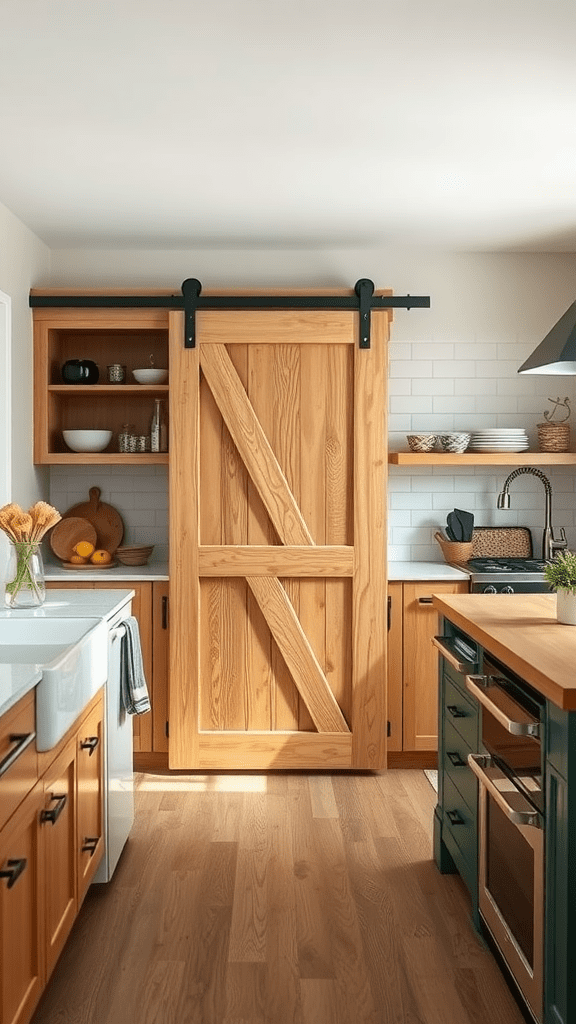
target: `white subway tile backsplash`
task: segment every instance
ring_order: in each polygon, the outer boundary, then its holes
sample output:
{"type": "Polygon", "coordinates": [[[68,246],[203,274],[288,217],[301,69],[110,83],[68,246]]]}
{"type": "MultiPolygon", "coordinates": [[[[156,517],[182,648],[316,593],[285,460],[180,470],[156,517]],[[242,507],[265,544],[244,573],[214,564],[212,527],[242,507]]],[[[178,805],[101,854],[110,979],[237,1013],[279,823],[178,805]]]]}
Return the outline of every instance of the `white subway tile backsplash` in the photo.
{"type": "Polygon", "coordinates": [[[431,396],[417,396],[412,395],[407,397],[401,396],[392,396],[390,399],[390,410],[391,414],[402,414],[425,413],[432,412],[432,404],[433,400],[431,396]]]}
{"type": "Polygon", "coordinates": [[[471,401],[469,397],[456,395],[452,397],[433,397],[433,409],[434,413],[458,414],[470,412],[471,401]]]}
{"type": "Polygon", "coordinates": [[[443,360],[434,360],[433,367],[433,377],[471,378],[475,376],[475,362],[472,360],[453,360],[449,361],[443,360]]]}
{"type": "Polygon", "coordinates": [[[412,351],[411,355],[413,360],[426,360],[430,359],[437,360],[453,360],[455,353],[455,347],[453,343],[447,343],[430,341],[423,343],[412,343],[412,351]]]}
{"type": "Polygon", "coordinates": [[[390,362],[402,360],[408,361],[412,359],[412,346],[410,342],[398,341],[394,341],[393,338],[390,342],[389,351],[389,356],[390,362]]]}
{"type": "Polygon", "coordinates": [[[458,380],[457,385],[456,393],[460,395],[469,396],[473,396],[478,399],[477,404],[478,408],[481,408],[481,403],[484,396],[493,395],[497,394],[497,382],[496,378],[482,377],[468,379],[464,378],[458,380]]]}
{"type": "Polygon", "coordinates": [[[406,378],[428,377],[432,376],[432,361],[428,359],[416,362],[401,360],[391,361],[390,366],[390,377],[393,378],[399,377],[406,378]]]}
{"type": "Polygon", "coordinates": [[[432,495],[427,493],[406,492],[402,493],[397,493],[389,494],[389,507],[394,510],[397,509],[421,509],[432,509],[432,495]]]}
{"type": "Polygon", "coordinates": [[[427,415],[421,414],[416,414],[412,416],[412,430],[415,432],[435,432],[439,433],[453,430],[453,416],[449,414],[444,415],[436,414],[431,414],[427,415]]]}
{"type": "Polygon", "coordinates": [[[497,343],[476,341],[472,342],[459,342],[455,347],[455,353],[458,359],[483,360],[495,361],[498,357],[498,347],[497,343]]]}
{"type": "Polygon", "coordinates": [[[455,392],[455,383],[453,379],[447,378],[433,378],[429,379],[417,378],[412,381],[412,395],[430,395],[434,396],[447,395],[453,395],[455,392]]]}
{"type": "Polygon", "coordinates": [[[388,384],[388,393],[390,397],[408,395],[412,394],[412,381],[408,378],[395,378],[393,379],[389,379],[388,384]]]}

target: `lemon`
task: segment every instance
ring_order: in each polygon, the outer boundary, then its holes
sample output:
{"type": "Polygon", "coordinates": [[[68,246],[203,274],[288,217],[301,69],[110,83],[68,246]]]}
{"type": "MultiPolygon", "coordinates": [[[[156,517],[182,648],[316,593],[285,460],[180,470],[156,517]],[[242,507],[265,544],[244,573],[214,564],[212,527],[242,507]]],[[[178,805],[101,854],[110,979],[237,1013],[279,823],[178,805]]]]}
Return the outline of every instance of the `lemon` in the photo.
{"type": "Polygon", "coordinates": [[[84,540],[79,542],[74,546],[73,551],[76,555],[80,556],[85,559],[89,558],[93,553],[95,549],[92,543],[84,540]]]}
{"type": "Polygon", "coordinates": [[[90,562],[94,564],[100,564],[104,565],[110,563],[112,560],[112,555],[107,550],[103,549],[97,549],[91,554],[90,558],[90,562]]]}
{"type": "Polygon", "coordinates": [[[88,560],[88,558],[76,553],[73,553],[70,557],[70,563],[75,564],[85,564],[88,560]]]}

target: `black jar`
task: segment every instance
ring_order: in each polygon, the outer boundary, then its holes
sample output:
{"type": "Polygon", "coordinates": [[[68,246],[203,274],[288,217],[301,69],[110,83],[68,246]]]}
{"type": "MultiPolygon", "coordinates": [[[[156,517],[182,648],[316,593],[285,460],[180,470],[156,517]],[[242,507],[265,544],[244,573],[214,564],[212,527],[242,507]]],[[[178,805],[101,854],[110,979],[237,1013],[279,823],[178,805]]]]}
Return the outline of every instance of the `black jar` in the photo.
{"type": "Polygon", "coordinates": [[[73,359],[65,362],[61,370],[62,378],[65,384],[96,384],[99,379],[99,369],[97,364],[93,360],[73,359]]]}

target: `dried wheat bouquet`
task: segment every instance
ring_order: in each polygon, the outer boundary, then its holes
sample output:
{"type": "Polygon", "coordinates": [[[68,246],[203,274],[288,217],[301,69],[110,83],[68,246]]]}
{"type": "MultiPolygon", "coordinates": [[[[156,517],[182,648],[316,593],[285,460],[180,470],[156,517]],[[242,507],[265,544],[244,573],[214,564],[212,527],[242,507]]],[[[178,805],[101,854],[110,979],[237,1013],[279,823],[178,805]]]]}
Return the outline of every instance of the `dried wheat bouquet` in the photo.
{"type": "Polygon", "coordinates": [[[61,519],[61,515],[54,507],[43,501],[37,501],[26,513],[18,504],[10,503],[0,508],[0,528],[12,542],[17,543],[29,542],[34,543],[39,543],[47,531],[61,519]]]}

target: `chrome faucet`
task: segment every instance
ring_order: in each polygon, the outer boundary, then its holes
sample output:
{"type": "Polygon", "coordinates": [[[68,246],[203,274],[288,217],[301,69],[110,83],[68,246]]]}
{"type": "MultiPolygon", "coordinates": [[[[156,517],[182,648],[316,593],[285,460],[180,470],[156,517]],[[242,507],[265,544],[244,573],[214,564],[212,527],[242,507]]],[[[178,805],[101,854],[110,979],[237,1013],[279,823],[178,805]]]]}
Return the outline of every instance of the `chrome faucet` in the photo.
{"type": "Polygon", "coordinates": [[[509,483],[518,476],[526,473],[536,476],[544,485],[546,494],[545,515],[545,522],[542,541],[542,559],[549,560],[553,558],[556,550],[567,548],[567,541],[564,528],[560,528],[561,540],[556,540],[554,536],[554,530],[552,526],[552,489],[549,479],[539,470],[532,467],[520,467],[510,473],[505,482],[502,491],[498,496],[497,505],[499,509],[510,509],[509,483]]]}

